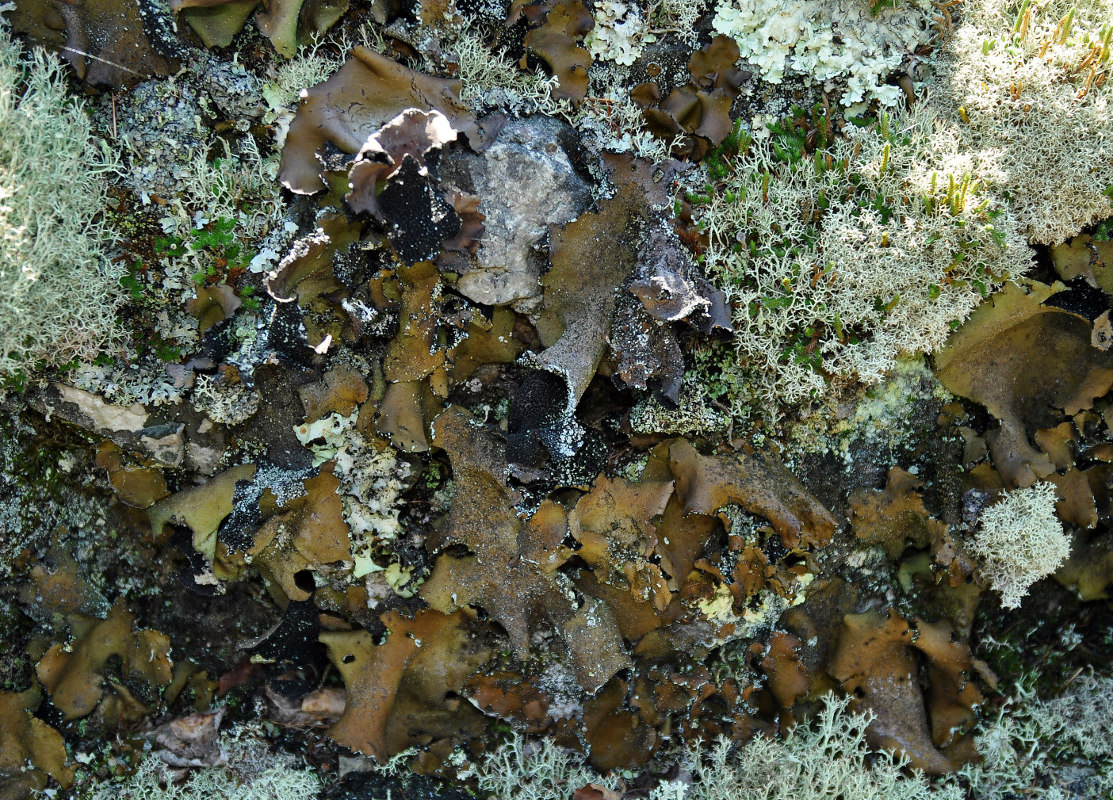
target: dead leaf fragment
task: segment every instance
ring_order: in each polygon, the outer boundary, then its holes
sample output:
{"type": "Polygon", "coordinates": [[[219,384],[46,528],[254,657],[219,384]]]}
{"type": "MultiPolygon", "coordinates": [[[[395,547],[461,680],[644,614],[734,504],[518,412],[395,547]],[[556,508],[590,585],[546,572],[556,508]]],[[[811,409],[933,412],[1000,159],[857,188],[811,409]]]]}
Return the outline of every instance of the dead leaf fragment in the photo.
{"type": "Polygon", "coordinates": [[[986,436],[993,462],[1012,486],[1028,486],[1055,471],[1050,461],[1033,447],[1029,439],[1037,430],[1057,425],[1062,418],[1091,407],[1095,398],[1105,394],[1113,384],[1113,352],[1101,351],[1091,345],[1092,329],[1087,319],[1043,303],[1062,287],[1030,282],[1028,293],[1012,282],[976,309],[969,319],[933,357],[936,375],[948,390],[981,403],[1000,421],[1000,428],[986,436]]]}
{"type": "Polygon", "coordinates": [[[507,632],[512,647],[519,658],[529,657],[531,635],[546,628],[565,640],[585,689],[593,690],[608,680],[617,664],[624,663],[625,649],[607,606],[592,606],[593,621],[598,623],[590,636],[576,623],[566,626],[578,613],[558,579],[518,553],[522,522],[513,512],[514,500],[506,479],[505,443],[476,422],[469,413],[453,405],[434,420],[435,444],[448,452],[458,491],[442,528],[444,544],[462,543],[475,554],[461,558],[445,553],[438,557],[433,573],[422,587],[421,596],[433,607],[448,613],[466,604],[482,605],[507,632]]]}
{"type": "Polygon", "coordinates": [[[48,777],[54,779],[65,789],[73,782],[73,770],[67,763],[67,755],[63,738],[57,731],[32,714],[42,698],[38,689],[30,689],[22,693],[6,692],[0,693],[0,800],[21,800],[37,795],[38,791],[46,788],[48,777]]]}
{"type": "Polygon", "coordinates": [[[777,631],[771,636],[766,654],[761,662],[761,667],[768,677],[770,691],[783,708],[791,708],[799,697],[807,693],[809,686],[809,681],[800,660],[797,650],[802,643],[795,636],[781,631],[777,631]]]}
{"type": "Polygon", "coordinates": [[[137,508],[147,508],[170,493],[161,472],[157,469],[146,467],[124,466],[123,451],[113,442],[106,440],[97,446],[96,465],[106,470],[111,484],[120,500],[127,505],[137,508]]]}
{"type": "Polygon", "coordinates": [[[942,535],[941,528],[945,531],[946,527],[942,522],[931,518],[918,491],[922,484],[920,480],[899,467],[892,467],[884,490],[859,489],[852,492],[849,498],[851,521],[855,534],[864,544],[880,546],[890,558],[897,558],[909,544],[924,547],[942,535]]]}
{"type": "Polygon", "coordinates": [[[676,490],[685,501],[685,512],[713,515],[726,505],[737,504],[751,512],[769,520],[788,549],[809,546],[821,547],[831,540],[836,526],[836,519],[772,455],[759,453],[752,456],[740,453],[728,456],[702,456],[686,439],[673,439],[669,449],[669,466],[676,479],[676,490]]]}
{"type": "MultiPolygon", "coordinates": [[[[560,83],[553,93],[553,97],[578,103],[585,98],[588,87],[588,68],[591,63],[591,57],[587,50],[578,44],[579,40],[594,27],[594,19],[580,0],[564,0],[551,7],[542,26],[526,33],[523,43],[527,51],[542,59],[560,83]]],[[[529,68],[523,55],[521,68],[529,68]]]]}
{"type": "Polygon", "coordinates": [[[431,77],[414,71],[365,47],[358,46],[353,49],[350,59],[329,79],[307,90],[303,95],[282,152],[279,178],[283,185],[296,193],[311,194],[326,188],[318,158],[328,143],[347,154],[357,154],[370,136],[407,109],[437,109],[449,119],[453,128],[466,134],[473,146],[479,143],[480,132],[472,116],[459,99],[460,82],[431,77]]]}
{"type": "Polygon", "coordinates": [[[339,366],[326,372],[321,382],[306,385],[298,388],[298,393],[306,412],[305,423],[313,423],[333,413],[337,413],[344,417],[350,416],[356,408],[364,403],[369,395],[369,387],[360,372],[352,366],[339,366]]]}
{"type": "Polygon", "coordinates": [[[152,689],[169,684],[171,680],[171,663],[168,657],[170,642],[168,637],[155,630],[132,631],[135,618],[118,602],[104,621],[96,621],[71,645],[57,644],[51,647],[38,663],[36,671],[52,702],[69,719],[76,719],[92,712],[102,697],[104,676],[103,671],[109,659],[115,656],[121,659],[123,672],[141,680],[152,689]]]}
{"type": "Polygon", "coordinates": [[[412,620],[393,610],[380,617],[389,633],[380,645],[368,631],[324,632],[318,637],[328,648],[330,659],[342,675],[348,693],[344,713],[328,733],[338,743],[383,762],[412,743],[416,723],[429,719],[418,711],[433,698],[443,699],[446,694],[460,691],[466,679],[487,656],[482,649],[469,646],[464,614],[445,615],[433,610],[421,610],[412,620]]]}
{"type": "Polygon", "coordinates": [[[66,0],[24,0],[12,10],[10,22],[14,31],[28,35],[34,42],[56,50],[70,63],[79,78],[92,86],[131,86],[153,75],[166,76],[178,71],[177,62],[167,58],[155,48],[144,29],[140,0],[83,0],[77,3],[66,0]]]}
{"type": "Polygon", "coordinates": [[[911,648],[912,632],[907,622],[891,609],[888,615],[872,612],[845,615],[837,651],[829,667],[830,673],[841,682],[844,691],[860,694],[855,707],[870,711],[876,716],[866,732],[872,746],[904,753],[910,760],[910,766],[934,775],[952,771],[955,765],[935,747],[930,733],[922,694],[917,681],[918,668],[911,648]]]}
{"type": "Polygon", "coordinates": [[[211,561],[215,555],[217,538],[216,534],[220,524],[233,511],[233,498],[237,481],[252,481],[256,472],[255,464],[244,464],[227,470],[212,478],[206,483],[186,489],[160,501],[149,509],[148,513],[154,537],[161,538],[168,523],[184,525],[191,531],[193,548],[211,561]]]}
{"type": "Polygon", "coordinates": [[[198,320],[198,327],[199,333],[203,334],[215,324],[231,317],[242,306],[242,302],[232,287],[226,284],[221,284],[211,287],[198,287],[195,291],[195,297],[186,302],[186,311],[198,320]]]}

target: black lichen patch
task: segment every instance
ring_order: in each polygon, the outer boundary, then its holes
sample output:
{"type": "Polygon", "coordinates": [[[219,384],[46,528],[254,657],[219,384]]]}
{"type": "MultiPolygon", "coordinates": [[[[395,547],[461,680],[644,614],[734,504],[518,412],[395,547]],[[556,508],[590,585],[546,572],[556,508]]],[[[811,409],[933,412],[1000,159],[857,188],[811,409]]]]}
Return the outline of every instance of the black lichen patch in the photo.
{"type": "MultiPolygon", "coordinates": [[[[315,665],[324,662],[325,652],[317,637],[321,629],[316,606],[312,601],[290,601],[277,626],[251,647],[254,656],[267,661],[290,662],[299,665],[315,665]]],[[[303,571],[294,577],[301,589],[312,591],[314,582],[308,571],[303,571]]]]}
{"type": "Polygon", "coordinates": [[[378,198],[384,216],[391,226],[388,235],[399,257],[409,264],[433,259],[439,254],[444,241],[456,235],[461,230],[461,220],[453,208],[437,193],[429,176],[412,156],[406,154],[402,163],[378,198]]]}

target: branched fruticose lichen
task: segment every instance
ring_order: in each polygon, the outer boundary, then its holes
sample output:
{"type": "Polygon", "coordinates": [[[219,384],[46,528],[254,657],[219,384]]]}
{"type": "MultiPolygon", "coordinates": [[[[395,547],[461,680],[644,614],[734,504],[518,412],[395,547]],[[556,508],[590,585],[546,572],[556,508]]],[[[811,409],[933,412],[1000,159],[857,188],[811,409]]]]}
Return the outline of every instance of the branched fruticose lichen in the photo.
{"type": "Polygon", "coordinates": [[[920,101],[910,111],[893,114],[809,154],[800,135],[779,127],[770,138],[748,141],[715,183],[688,184],[693,220],[706,238],[705,268],[733,302],[738,360],[728,368],[732,410],[736,412],[751,398],[766,408],[825,397],[831,382],[875,384],[885,378],[901,353],[929,352],[943,344],[950,331],[1005,279],[1024,274],[1032,258],[1005,203],[992,193],[975,158],[961,152],[956,128],[935,114],[929,101],[920,101]]]}
{"type": "Polygon", "coordinates": [[[1051,483],[1038,483],[1033,486],[1005,493],[1003,499],[985,509],[980,518],[980,529],[970,544],[971,552],[982,560],[982,572],[994,589],[1000,592],[1002,606],[1016,609],[1032,584],[1055,571],[1069,555],[1070,543],[1055,512],[1056,490],[1051,483]]]}
{"type": "Polygon", "coordinates": [[[990,176],[1010,197],[1010,204],[1027,238],[1033,242],[1057,244],[1080,232],[1083,227],[1113,214],[1113,103],[1113,1],[1087,0],[1078,4],[1061,0],[1041,3],[976,0],[963,5],[962,24],[953,32],[937,82],[951,118],[962,120],[963,145],[993,168],[990,176]]]}
{"type": "Polygon", "coordinates": [[[77,359],[91,359],[120,336],[115,324],[115,310],[122,297],[118,283],[123,271],[106,256],[112,235],[102,216],[107,198],[107,174],[115,170],[115,159],[93,135],[90,122],[80,104],[68,96],[62,65],[53,57],[35,49],[24,57],[19,47],[9,39],[5,24],[0,20],[0,331],[0,375],[30,369],[38,362],[61,364],[77,359]]]}

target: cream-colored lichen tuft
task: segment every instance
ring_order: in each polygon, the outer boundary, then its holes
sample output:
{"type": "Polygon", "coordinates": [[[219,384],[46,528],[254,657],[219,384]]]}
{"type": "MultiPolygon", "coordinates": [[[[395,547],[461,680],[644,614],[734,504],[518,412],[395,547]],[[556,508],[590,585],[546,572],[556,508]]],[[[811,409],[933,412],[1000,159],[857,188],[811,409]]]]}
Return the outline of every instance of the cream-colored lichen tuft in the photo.
{"type": "Polygon", "coordinates": [[[980,528],[970,544],[970,551],[981,560],[981,573],[1001,596],[1001,604],[1006,608],[1017,608],[1032,584],[1054,572],[1069,555],[1070,543],[1055,512],[1056,490],[1053,484],[1042,482],[1029,487],[1007,492],[1001,500],[985,509],[980,517],[980,528]]]}
{"type": "Polygon", "coordinates": [[[894,106],[903,94],[897,86],[886,85],[886,79],[918,45],[929,43],[933,37],[933,3],[923,0],[875,4],[876,14],[866,0],[796,0],[787,4],[776,0],[724,0],[717,7],[713,23],[714,31],[733,37],[738,43],[742,58],[759,68],[764,79],[771,83],[781,83],[786,73],[802,76],[812,81],[845,87],[841,100],[844,106],[875,98],[884,106],[894,106]]]}
{"type": "Polygon", "coordinates": [[[964,4],[962,22],[948,42],[949,59],[943,62],[939,81],[952,117],[965,120],[965,145],[996,166],[998,184],[1009,193],[1011,205],[1029,241],[1056,244],[1080,232],[1083,227],[1113,214],[1113,13],[1113,0],[1018,2],[1007,0],[973,0],[964,4]]]}
{"type": "Polygon", "coordinates": [[[283,800],[315,797],[322,787],[321,779],[293,756],[272,750],[257,732],[248,733],[245,726],[222,736],[221,751],[225,761],[221,765],[172,771],[156,754],[149,752],[144,755],[135,772],[122,781],[110,778],[92,787],[89,796],[92,800],[211,800],[215,798],[235,798],[239,800],[283,800]]]}
{"type": "Polygon", "coordinates": [[[473,110],[482,111],[496,108],[518,115],[539,113],[560,114],[568,110],[567,104],[556,101],[553,97],[553,91],[560,82],[554,77],[546,77],[537,72],[523,70],[503,51],[489,47],[485,42],[479,30],[469,27],[460,27],[446,50],[456,65],[457,75],[461,83],[460,97],[463,103],[473,110]]]}
{"type": "Polygon", "coordinates": [[[106,176],[117,168],[114,156],[93,136],[90,121],[80,103],[68,96],[64,69],[55,57],[35,48],[25,56],[7,33],[6,23],[0,18],[0,331],[0,375],[33,368],[37,362],[55,365],[78,359],[91,359],[120,337],[115,324],[115,310],[121,299],[119,281],[123,270],[107,256],[112,234],[103,217],[106,207],[106,176]]]}
{"type": "MultiPolygon", "coordinates": [[[[834,797],[849,800],[958,800],[966,795],[954,782],[933,786],[920,772],[905,773],[903,760],[887,752],[871,753],[865,739],[870,717],[848,711],[849,700],[827,695],[815,717],[796,726],[782,737],[756,736],[740,747],[724,739],[707,747],[697,747],[681,753],[681,780],[663,781],[647,794],[650,800],[827,800],[834,797]]],[[[482,794],[497,800],[546,800],[571,796],[571,791],[590,782],[614,789],[614,778],[601,776],[583,763],[582,758],[547,739],[531,742],[516,734],[481,760],[478,778],[482,794]]]]}
{"type": "Polygon", "coordinates": [[[649,32],[646,22],[637,6],[633,4],[628,5],[617,0],[604,0],[595,7],[594,16],[595,25],[585,38],[584,42],[594,60],[610,60],[621,66],[630,66],[639,58],[645,44],[655,41],[657,37],[649,32]]]}

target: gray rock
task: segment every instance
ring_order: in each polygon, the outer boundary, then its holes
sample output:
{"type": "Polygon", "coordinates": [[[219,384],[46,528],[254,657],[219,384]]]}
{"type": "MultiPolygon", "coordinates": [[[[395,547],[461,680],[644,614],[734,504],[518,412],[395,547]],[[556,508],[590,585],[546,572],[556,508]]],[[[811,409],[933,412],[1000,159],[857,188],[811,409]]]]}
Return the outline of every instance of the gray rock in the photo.
{"type": "Polygon", "coordinates": [[[527,313],[535,309],[540,300],[542,291],[539,280],[547,260],[534,250],[544,240],[551,225],[568,222],[576,218],[592,202],[589,186],[575,171],[560,143],[562,123],[552,119],[531,118],[509,122],[481,158],[472,158],[466,164],[476,193],[481,199],[479,211],[486,216],[477,265],[461,276],[456,289],[475,302],[490,305],[511,305],[518,311],[527,313]]]}

